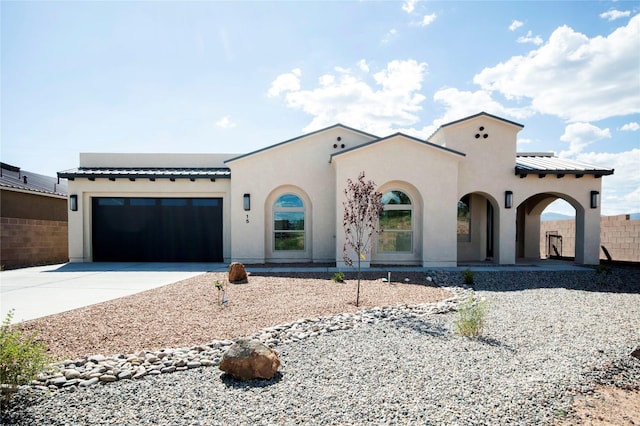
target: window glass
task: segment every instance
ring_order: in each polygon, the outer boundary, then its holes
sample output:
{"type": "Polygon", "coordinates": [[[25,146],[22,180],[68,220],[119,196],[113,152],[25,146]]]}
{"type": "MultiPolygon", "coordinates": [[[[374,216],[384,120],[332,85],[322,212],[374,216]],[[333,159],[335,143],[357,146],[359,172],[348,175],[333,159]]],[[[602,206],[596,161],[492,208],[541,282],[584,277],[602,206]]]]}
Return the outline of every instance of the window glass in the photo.
{"type": "Polygon", "coordinates": [[[390,191],[384,194],[381,199],[382,203],[386,205],[391,204],[406,204],[410,205],[411,201],[409,197],[403,192],[393,190],[395,191],[390,191]]]}
{"type": "Polygon", "coordinates": [[[300,251],[305,250],[305,217],[304,204],[300,197],[293,194],[284,194],[278,198],[274,204],[273,213],[273,248],[277,251],[300,251]]]}
{"type": "Polygon", "coordinates": [[[299,251],[304,250],[305,246],[304,236],[304,232],[275,232],[274,239],[274,250],[297,250],[299,251]]]}
{"type": "Polygon", "coordinates": [[[304,230],[304,212],[274,212],[274,230],[304,230]]]}
{"type": "Polygon", "coordinates": [[[99,198],[98,201],[98,205],[105,206],[124,206],[125,204],[125,199],[123,198],[99,198]]]}
{"type": "Polygon", "coordinates": [[[155,206],[156,204],[156,199],[148,198],[133,198],[129,200],[130,205],[133,206],[155,206]]]}
{"type": "Polygon", "coordinates": [[[283,207],[288,208],[299,207],[303,207],[304,205],[301,199],[297,196],[293,194],[286,194],[279,197],[276,201],[274,207],[277,208],[281,208],[283,207]]]}
{"type": "Polygon", "coordinates": [[[378,252],[411,252],[413,248],[412,202],[408,195],[401,191],[394,190],[383,194],[381,202],[384,204],[384,209],[380,215],[379,222],[383,232],[378,235],[378,244],[377,248],[378,252]]]}
{"type": "Polygon", "coordinates": [[[161,205],[164,206],[187,206],[188,204],[188,200],[186,199],[172,198],[164,198],[162,199],[161,200],[161,205]]]}
{"type": "Polygon", "coordinates": [[[458,202],[457,217],[457,242],[470,242],[470,196],[466,195],[458,202]]]}
{"type": "Polygon", "coordinates": [[[206,207],[217,206],[219,205],[219,201],[220,200],[216,199],[197,198],[190,201],[192,201],[192,205],[198,207],[206,207]]]}

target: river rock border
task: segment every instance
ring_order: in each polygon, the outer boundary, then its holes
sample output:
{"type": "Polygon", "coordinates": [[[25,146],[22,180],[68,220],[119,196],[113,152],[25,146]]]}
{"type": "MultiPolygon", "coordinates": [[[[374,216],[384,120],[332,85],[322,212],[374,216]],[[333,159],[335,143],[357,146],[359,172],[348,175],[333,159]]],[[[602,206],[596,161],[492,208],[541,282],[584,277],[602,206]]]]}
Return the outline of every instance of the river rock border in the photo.
{"type": "MultiPolygon", "coordinates": [[[[208,344],[174,349],[167,348],[157,351],[141,351],[131,354],[93,355],[51,364],[48,370],[31,382],[30,388],[42,391],[68,391],[73,392],[79,389],[124,380],[137,380],[150,376],[203,367],[217,366],[223,354],[235,340],[217,340],[208,344]]],[[[344,313],[328,316],[303,319],[266,328],[250,336],[273,348],[286,343],[294,342],[331,332],[350,329],[366,324],[373,324],[383,321],[394,321],[454,311],[459,303],[467,298],[472,289],[467,286],[446,286],[439,286],[451,292],[453,296],[445,300],[433,303],[376,307],[351,313],[344,313]]],[[[430,285],[437,281],[429,275],[427,280],[430,285]]]]}

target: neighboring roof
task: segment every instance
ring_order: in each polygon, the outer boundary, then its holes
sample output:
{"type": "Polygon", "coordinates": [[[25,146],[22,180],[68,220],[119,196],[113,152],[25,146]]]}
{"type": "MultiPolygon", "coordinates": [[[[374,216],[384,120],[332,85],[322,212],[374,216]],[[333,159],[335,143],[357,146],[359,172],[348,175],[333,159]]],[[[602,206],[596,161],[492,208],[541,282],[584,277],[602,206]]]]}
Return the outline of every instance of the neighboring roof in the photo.
{"type": "Polygon", "coordinates": [[[586,174],[590,174],[598,177],[606,175],[610,175],[614,173],[614,169],[604,168],[572,160],[562,159],[557,157],[552,153],[517,153],[516,160],[515,174],[525,178],[529,174],[536,174],[540,176],[548,174],[557,175],[561,177],[567,174],[581,176],[586,174]]]}
{"type": "Polygon", "coordinates": [[[61,181],[57,178],[44,175],[24,170],[19,167],[14,166],[4,163],[0,163],[0,187],[21,192],[32,192],[44,195],[51,195],[65,197],[67,196],[67,186],[66,181],[61,181]]]}
{"type": "Polygon", "coordinates": [[[71,180],[78,178],[86,178],[90,179],[101,178],[108,178],[112,179],[119,178],[126,178],[133,179],[137,178],[162,179],[174,179],[178,178],[197,179],[201,179],[230,178],[231,172],[229,168],[135,168],[89,168],[82,167],[57,173],[59,177],[71,180]]]}
{"type": "Polygon", "coordinates": [[[353,147],[330,155],[330,161],[334,157],[375,144],[379,143],[394,137],[401,136],[405,138],[409,139],[421,144],[429,146],[433,148],[439,149],[450,153],[462,156],[467,156],[464,153],[436,144],[399,132],[396,133],[383,138],[379,138],[370,142],[353,147]]]}
{"type": "Polygon", "coordinates": [[[334,125],[321,129],[287,140],[264,148],[241,155],[227,160],[225,160],[225,164],[231,162],[263,152],[286,144],[291,143],[310,136],[336,128],[342,128],[346,130],[354,132],[369,137],[377,139],[378,136],[370,134],[360,130],[346,126],[339,123],[334,125]]]}

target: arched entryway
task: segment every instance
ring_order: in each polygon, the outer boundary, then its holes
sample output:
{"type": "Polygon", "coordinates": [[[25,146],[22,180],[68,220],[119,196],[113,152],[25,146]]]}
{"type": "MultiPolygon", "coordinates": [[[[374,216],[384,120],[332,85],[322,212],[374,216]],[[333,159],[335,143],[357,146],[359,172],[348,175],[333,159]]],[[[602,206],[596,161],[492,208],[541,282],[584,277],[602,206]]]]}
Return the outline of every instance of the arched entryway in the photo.
{"type": "Polygon", "coordinates": [[[557,258],[574,259],[582,263],[585,246],[585,234],[584,223],[585,211],[579,202],[565,194],[557,193],[541,193],[529,197],[517,207],[516,232],[516,256],[520,259],[537,259],[551,257],[557,258]],[[558,199],[566,201],[575,211],[574,220],[564,227],[562,232],[555,230],[549,230],[542,234],[542,215],[546,208],[558,199]]]}
{"type": "Polygon", "coordinates": [[[459,199],[457,212],[457,263],[471,262],[492,261],[499,258],[499,224],[498,205],[495,199],[489,194],[480,192],[474,192],[465,195],[459,199]]]}

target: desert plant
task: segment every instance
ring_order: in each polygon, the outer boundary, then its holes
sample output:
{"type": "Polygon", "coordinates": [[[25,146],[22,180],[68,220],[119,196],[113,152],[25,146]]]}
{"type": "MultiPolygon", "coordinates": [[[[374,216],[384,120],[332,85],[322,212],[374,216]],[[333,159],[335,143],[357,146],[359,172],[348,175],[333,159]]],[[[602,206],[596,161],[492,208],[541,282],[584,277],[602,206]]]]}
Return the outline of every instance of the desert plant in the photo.
{"type": "Polygon", "coordinates": [[[357,181],[347,180],[347,187],[344,191],[346,200],[343,204],[344,208],[343,225],[345,232],[345,243],[343,249],[343,259],[347,265],[352,266],[354,262],[350,255],[355,254],[357,258],[357,288],[355,305],[359,306],[360,285],[361,277],[361,261],[366,259],[366,255],[371,249],[373,235],[379,232],[379,218],[384,206],[381,201],[382,194],[375,190],[375,183],[370,180],[365,182],[365,172],[360,172],[357,181]]]}
{"type": "Polygon", "coordinates": [[[468,285],[470,285],[474,284],[475,274],[475,273],[468,268],[462,272],[463,277],[464,279],[464,283],[468,285]]]}
{"type": "Polygon", "coordinates": [[[228,301],[228,299],[226,295],[226,289],[224,283],[219,280],[215,280],[214,285],[214,286],[217,290],[217,299],[218,303],[220,306],[224,306],[228,301]]]}
{"type": "Polygon", "coordinates": [[[462,336],[473,337],[477,337],[481,335],[484,327],[486,315],[488,311],[488,303],[484,300],[477,299],[472,293],[464,303],[462,303],[458,310],[458,315],[455,321],[456,332],[462,336]]]}
{"type": "Polygon", "coordinates": [[[19,385],[27,384],[41,373],[50,362],[46,353],[46,345],[36,342],[36,334],[25,335],[19,329],[10,326],[13,315],[13,309],[7,313],[7,314],[0,327],[0,383],[2,386],[2,404],[7,405],[12,393],[16,390],[19,385]]]}
{"type": "Polygon", "coordinates": [[[343,272],[339,271],[334,273],[331,279],[335,282],[339,282],[340,283],[344,282],[345,278],[345,274],[343,272]]]}

